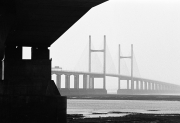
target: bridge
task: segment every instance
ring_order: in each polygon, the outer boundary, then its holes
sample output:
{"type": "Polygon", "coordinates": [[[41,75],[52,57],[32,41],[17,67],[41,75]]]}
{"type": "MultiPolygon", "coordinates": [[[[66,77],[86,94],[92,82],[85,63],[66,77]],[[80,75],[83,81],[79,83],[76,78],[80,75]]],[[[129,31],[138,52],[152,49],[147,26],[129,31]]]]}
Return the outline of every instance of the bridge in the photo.
{"type": "Polygon", "coordinates": [[[107,94],[106,83],[106,77],[114,77],[118,78],[118,87],[117,94],[128,94],[126,95],[134,94],[132,95],[141,94],[176,94],[180,93],[180,85],[177,85],[161,81],[138,77],[133,76],[134,68],[133,45],[131,45],[131,56],[121,56],[120,44],[119,46],[118,63],[118,73],[107,73],[106,70],[107,63],[106,65],[107,57],[106,53],[107,54],[106,38],[104,35],[104,46],[103,50],[93,50],[91,46],[91,35],[89,38],[89,48],[88,71],[79,71],[65,70],[54,68],[52,68],[52,70],[51,75],[55,74],[56,76],[56,84],[62,96],[63,95],[78,95],[99,94],[107,94]],[[91,67],[92,69],[92,60],[91,53],[95,53],[93,52],[102,52],[103,54],[103,72],[92,72],[91,67]],[[130,76],[121,74],[121,65],[120,63],[121,59],[125,59],[123,58],[127,58],[131,60],[131,74],[130,76]],[[103,84],[102,88],[95,88],[95,81],[93,81],[97,78],[102,78],[103,80],[103,84]],[[63,89],[62,84],[62,78],[64,76],[65,82],[65,86],[63,89]],[[82,86],[80,89],[80,76],[82,76],[82,86]],[[122,89],[121,85],[123,84],[126,83],[126,87],[122,89]],[[73,83],[73,87],[70,87],[71,83],[73,83]],[[73,76],[73,80],[71,79],[73,76]]]}

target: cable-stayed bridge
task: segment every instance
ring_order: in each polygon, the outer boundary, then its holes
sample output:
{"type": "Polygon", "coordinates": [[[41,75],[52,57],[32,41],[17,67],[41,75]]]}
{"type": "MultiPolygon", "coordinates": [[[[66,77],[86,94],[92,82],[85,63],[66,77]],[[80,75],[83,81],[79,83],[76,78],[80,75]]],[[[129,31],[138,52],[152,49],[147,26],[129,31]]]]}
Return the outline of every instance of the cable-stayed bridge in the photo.
{"type": "Polygon", "coordinates": [[[114,65],[111,55],[108,51],[108,47],[106,45],[106,38],[104,35],[104,43],[103,47],[99,50],[95,50],[92,45],[91,42],[91,36],[89,36],[89,44],[88,48],[85,49],[84,54],[80,60],[80,61],[75,70],[65,70],[60,68],[54,67],[56,68],[52,68],[52,75],[55,74],[56,78],[56,84],[59,90],[62,95],[77,95],[100,94],[107,94],[107,88],[106,77],[113,77],[118,78],[118,87],[117,94],[179,94],[180,92],[180,86],[178,85],[173,84],[156,80],[144,78],[140,76],[140,75],[133,50],[133,45],[131,45],[131,54],[128,56],[123,56],[121,52],[120,46],[119,44],[118,50],[118,66],[114,65]],[[95,79],[98,79],[96,78],[101,78],[103,82],[99,83],[102,84],[102,88],[95,88],[95,79]],[[128,73],[128,69],[123,59],[129,59],[131,64],[130,71],[130,76],[128,73]],[[103,61],[102,63],[99,59],[99,57],[104,60],[103,61]],[[124,88],[121,87],[124,83],[126,87],[124,88]],[[101,53],[101,56],[97,56],[97,53],[101,53]],[[64,79],[64,87],[62,86],[62,82],[64,79]],[[118,68],[118,71],[115,69],[118,68]]]}

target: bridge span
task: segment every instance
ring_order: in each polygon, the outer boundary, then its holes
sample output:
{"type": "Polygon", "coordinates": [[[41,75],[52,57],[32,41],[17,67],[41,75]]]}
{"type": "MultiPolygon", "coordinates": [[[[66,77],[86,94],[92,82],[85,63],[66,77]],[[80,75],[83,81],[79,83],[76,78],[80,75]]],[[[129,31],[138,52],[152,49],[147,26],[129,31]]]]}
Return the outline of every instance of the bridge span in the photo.
{"type": "Polygon", "coordinates": [[[118,86],[117,94],[137,95],[150,94],[180,94],[180,86],[178,85],[172,84],[165,82],[154,80],[147,79],[143,78],[133,77],[133,80],[131,76],[127,76],[116,74],[111,74],[105,73],[107,74],[101,73],[88,72],[76,71],[70,71],[62,70],[52,69],[51,75],[55,74],[56,76],[56,84],[62,96],[63,95],[75,95],[102,94],[107,94],[106,85],[106,80],[103,80],[103,88],[95,88],[94,83],[94,79],[97,78],[115,77],[119,79],[117,80],[126,80],[126,85],[128,86],[124,89],[121,88],[121,84],[123,83],[119,83],[118,86]],[[65,88],[62,88],[62,83],[61,79],[62,75],[65,75],[65,88]],[[80,84],[79,78],[81,74],[83,77],[83,88],[80,88],[80,84]],[[70,87],[70,83],[72,83],[71,81],[75,82],[74,83],[74,87],[70,87]],[[74,80],[69,79],[71,78],[69,77],[74,76],[74,80]]]}
{"type": "Polygon", "coordinates": [[[62,96],[63,95],[74,95],[99,94],[107,94],[106,81],[106,77],[113,77],[118,78],[118,87],[117,94],[126,94],[130,95],[145,94],[180,94],[180,85],[171,84],[166,82],[159,81],[145,78],[138,77],[134,77],[133,74],[133,70],[134,66],[133,61],[135,61],[133,56],[133,45],[131,45],[131,56],[121,56],[120,53],[120,44],[118,47],[119,51],[118,52],[118,74],[114,73],[115,74],[111,74],[107,73],[106,68],[106,62],[107,58],[106,54],[107,54],[106,40],[106,36],[104,36],[104,44],[103,49],[99,50],[96,50],[92,49],[91,44],[91,36],[89,36],[89,45],[88,54],[87,54],[89,58],[88,61],[88,72],[78,71],[68,71],[60,69],[54,68],[52,68],[51,72],[52,76],[54,73],[56,76],[56,80],[57,86],[62,96]],[[102,73],[98,73],[92,72],[91,67],[92,67],[91,63],[92,57],[91,59],[91,54],[95,52],[102,53],[103,53],[103,68],[102,73]],[[121,59],[125,59],[123,58],[127,58],[131,60],[131,74],[130,76],[126,76],[121,74],[121,67],[120,65],[121,59]],[[103,80],[103,84],[102,88],[95,88],[94,84],[95,82],[95,78],[102,78],[103,80]],[[61,88],[61,81],[62,75],[65,75],[65,88],[61,88]],[[74,88],[70,87],[71,80],[70,77],[74,75],[74,88]],[[80,88],[80,80],[79,82],[80,75],[83,76],[83,88],[80,88]],[[125,83],[126,81],[126,88],[124,89],[120,86],[125,83]],[[125,80],[123,84],[121,80],[125,80]]]}

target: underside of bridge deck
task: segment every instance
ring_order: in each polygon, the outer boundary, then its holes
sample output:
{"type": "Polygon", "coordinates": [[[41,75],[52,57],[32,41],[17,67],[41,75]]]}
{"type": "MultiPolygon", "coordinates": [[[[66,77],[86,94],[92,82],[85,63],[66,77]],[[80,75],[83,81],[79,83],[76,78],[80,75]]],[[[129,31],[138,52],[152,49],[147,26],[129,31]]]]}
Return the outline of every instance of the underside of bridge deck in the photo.
{"type": "Polygon", "coordinates": [[[54,122],[52,123],[61,122],[66,122],[66,97],[60,96],[59,92],[56,87],[54,83],[51,79],[51,61],[49,58],[49,51],[48,47],[55,41],[77,21],[81,17],[91,8],[107,0],[38,0],[34,1],[22,0],[1,0],[0,3],[0,60],[2,60],[4,64],[4,71],[2,77],[2,65],[0,65],[0,76],[1,80],[0,85],[0,122],[29,122],[54,122]],[[31,47],[31,60],[22,60],[22,47],[27,46],[31,47]]]}

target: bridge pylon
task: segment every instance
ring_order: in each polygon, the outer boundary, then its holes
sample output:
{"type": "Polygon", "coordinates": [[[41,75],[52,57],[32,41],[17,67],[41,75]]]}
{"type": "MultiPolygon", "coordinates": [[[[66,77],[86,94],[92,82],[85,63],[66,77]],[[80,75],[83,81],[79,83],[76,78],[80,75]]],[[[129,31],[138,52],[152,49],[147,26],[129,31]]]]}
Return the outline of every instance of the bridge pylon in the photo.
{"type": "MultiPolygon", "coordinates": [[[[102,89],[98,89],[99,91],[103,91],[104,94],[107,94],[106,85],[106,37],[104,34],[104,48],[101,50],[93,50],[91,47],[91,35],[89,35],[89,72],[91,72],[91,53],[98,52],[104,53],[103,54],[103,75],[104,73],[103,80],[103,89],[101,90],[102,89]]],[[[94,78],[96,78],[92,76],[94,75],[90,76],[89,77],[89,88],[91,84],[93,87],[92,87],[94,90],[94,78]]],[[[101,92],[97,92],[97,94],[99,93],[103,93],[101,92]]]]}
{"type": "MultiPolygon", "coordinates": [[[[119,43],[118,52],[118,73],[120,76],[121,72],[120,67],[121,69],[120,64],[120,60],[124,58],[127,58],[131,60],[131,90],[134,90],[134,86],[133,73],[133,44],[131,44],[131,56],[121,56],[121,52],[120,54],[121,50],[120,49],[120,45],[119,43]]],[[[118,92],[121,88],[120,86],[121,84],[120,83],[121,77],[118,77],[118,92]]],[[[129,80],[127,80],[127,89],[129,89],[129,80]]]]}

